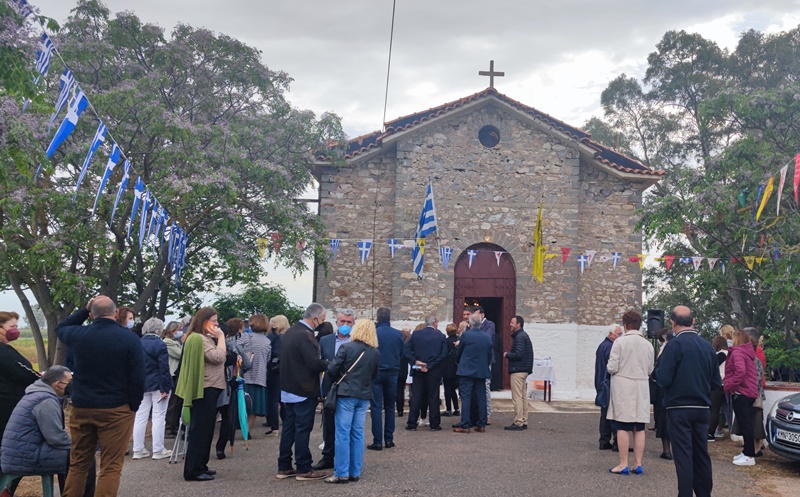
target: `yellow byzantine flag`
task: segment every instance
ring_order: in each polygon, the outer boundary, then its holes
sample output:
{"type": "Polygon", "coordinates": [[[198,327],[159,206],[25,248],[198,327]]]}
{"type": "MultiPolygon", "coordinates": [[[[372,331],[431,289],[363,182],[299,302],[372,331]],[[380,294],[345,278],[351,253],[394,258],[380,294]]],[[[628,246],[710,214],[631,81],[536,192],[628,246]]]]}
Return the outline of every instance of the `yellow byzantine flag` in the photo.
{"type": "Polygon", "coordinates": [[[543,268],[547,253],[548,246],[543,245],[542,218],[543,200],[538,209],[537,219],[533,236],[534,247],[533,264],[533,268],[532,273],[538,280],[541,284],[543,281],[543,268]]]}
{"type": "Polygon", "coordinates": [[[758,221],[761,214],[769,199],[774,188],[774,177],[770,177],[764,191],[762,199],[757,211],[756,216],[756,221],[758,221]]]}
{"type": "Polygon", "coordinates": [[[263,259],[268,248],[268,241],[266,238],[258,237],[257,240],[257,244],[259,255],[259,257],[263,259]]]}

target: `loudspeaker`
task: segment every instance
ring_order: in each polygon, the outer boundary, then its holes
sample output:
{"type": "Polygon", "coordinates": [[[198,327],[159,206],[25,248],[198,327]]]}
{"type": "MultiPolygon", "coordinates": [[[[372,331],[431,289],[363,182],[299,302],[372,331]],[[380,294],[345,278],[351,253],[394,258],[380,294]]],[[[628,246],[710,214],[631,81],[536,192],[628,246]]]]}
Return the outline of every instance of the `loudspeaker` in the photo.
{"type": "Polygon", "coordinates": [[[647,326],[647,335],[649,339],[654,339],[658,331],[664,328],[665,311],[657,309],[648,309],[647,312],[647,316],[646,320],[647,326]]]}

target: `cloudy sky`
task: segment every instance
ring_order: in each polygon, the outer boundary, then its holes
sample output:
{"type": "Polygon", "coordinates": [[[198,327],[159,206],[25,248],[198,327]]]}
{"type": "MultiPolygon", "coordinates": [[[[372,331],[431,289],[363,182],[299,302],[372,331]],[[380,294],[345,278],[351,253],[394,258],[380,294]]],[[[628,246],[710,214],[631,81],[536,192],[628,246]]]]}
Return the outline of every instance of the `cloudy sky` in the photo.
{"type": "MultiPolygon", "coordinates": [[[[573,125],[580,126],[591,116],[600,114],[600,94],[609,81],[621,73],[641,77],[646,69],[646,58],[667,30],[680,29],[696,32],[732,51],[741,32],[750,29],[773,32],[794,28],[800,23],[800,0],[674,0],[667,2],[652,0],[562,0],[558,2],[496,0],[492,2],[469,0],[397,0],[387,120],[425,109],[478,92],[488,86],[488,78],[478,76],[478,70],[488,70],[489,59],[495,60],[495,69],[507,73],[494,84],[500,92],[573,125]]],[[[264,63],[272,69],[286,71],[294,80],[289,97],[295,106],[318,112],[332,111],[342,117],[345,130],[352,138],[379,129],[382,123],[393,0],[268,0],[108,0],[104,3],[114,12],[132,10],[144,21],[169,29],[180,23],[201,26],[236,37],[262,51],[264,63]]],[[[311,302],[310,275],[295,281],[283,271],[269,268],[270,280],[284,283],[295,303],[304,304],[311,302]]],[[[63,22],[75,4],[73,0],[28,0],[46,15],[63,22]]],[[[0,298],[3,308],[20,308],[13,295],[0,298]]]]}

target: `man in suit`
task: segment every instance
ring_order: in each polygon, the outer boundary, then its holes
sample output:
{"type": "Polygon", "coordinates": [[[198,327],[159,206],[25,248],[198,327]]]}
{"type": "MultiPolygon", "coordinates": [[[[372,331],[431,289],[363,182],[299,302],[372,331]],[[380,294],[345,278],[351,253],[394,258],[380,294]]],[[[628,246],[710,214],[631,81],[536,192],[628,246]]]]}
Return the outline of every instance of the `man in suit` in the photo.
{"type": "MultiPolygon", "coordinates": [[[[492,355],[492,342],[488,335],[480,329],[481,317],[480,313],[474,313],[470,319],[470,328],[462,334],[456,352],[456,356],[458,363],[457,375],[460,381],[459,388],[463,405],[470,405],[474,401],[477,405],[477,419],[474,428],[476,432],[484,432],[487,424],[487,408],[485,386],[485,381],[490,375],[490,363],[492,355]]],[[[457,433],[470,433],[473,426],[469,410],[465,408],[462,412],[461,423],[452,429],[457,433]]]]}
{"type": "Polygon", "coordinates": [[[321,304],[313,303],[306,310],[302,320],[292,326],[282,335],[281,344],[280,378],[281,400],[284,405],[286,413],[280,438],[277,479],[283,479],[295,477],[298,481],[324,479],[328,473],[313,470],[309,441],[314,422],[316,408],[320,394],[319,374],[327,369],[328,361],[321,359],[319,346],[312,332],[326,317],[327,311],[321,304]],[[296,470],[292,465],[292,450],[294,448],[296,470]]]}
{"type": "Polygon", "coordinates": [[[69,497],[83,496],[89,471],[94,462],[98,441],[101,446],[100,475],[96,484],[96,494],[101,495],[117,495],[126,448],[131,436],[136,412],[143,398],[145,378],[144,355],[140,340],[136,335],[117,323],[117,306],[109,297],[100,295],[89,301],[88,305],[62,321],[56,330],[59,339],[74,351],[73,408],[69,423],[72,441],[70,467],[63,494],[69,497]],[[88,317],[92,319],[92,325],[82,326],[88,317]]]}
{"type": "Polygon", "coordinates": [[[415,431],[420,414],[423,399],[428,398],[430,429],[434,431],[441,431],[441,421],[439,391],[442,375],[442,362],[447,354],[447,345],[445,335],[438,329],[438,320],[435,315],[430,315],[425,318],[425,328],[413,332],[405,346],[404,353],[412,367],[411,405],[406,430],[415,431]]]}
{"type": "MultiPolygon", "coordinates": [[[[596,350],[595,373],[594,380],[596,392],[599,392],[604,379],[608,376],[607,367],[613,342],[623,333],[622,327],[618,324],[610,324],[607,330],[608,332],[606,337],[596,350]]],[[[611,423],[607,418],[607,413],[608,407],[601,407],[600,413],[599,432],[600,436],[599,443],[599,450],[611,450],[618,451],[615,433],[611,427],[611,423]]]]}
{"type": "MultiPolygon", "coordinates": [[[[341,345],[350,341],[349,333],[355,321],[355,312],[351,309],[341,309],[337,315],[337,332],[322,337],[319,342],[322,359],[332,362],[341,345]]],[[[323,439],[324,443],[321,460],[314,466],[314,470],[332,469],[334,465],[335,447],[335,414],[323,409],[323,439]]],[[[321,396],[325,397],[333,384],[325,374],[323,378],[321,396]]]]}
{"type": "Polygon", "coordinates": [[[491,409],[492,405],[491,400],[491,372],[495,366],[496,361],[494,351],[496,328],[495,323],[490,320],[486,319],[484,310],[482,306],[477,306],[475,309],[479,312],[481,320],[480,325],[480,329],[491,339],[492,345],[492,351],[490,369],[490,375],[485,382],[487,413],[487,425],[491,425],[491,409]]]}
{"type": "Polygon", "coordinates": [[[398,378],[404,346],[403,335],[401,331],[391,327],[391,310],[387,307],[379,307],[377,311],[377,322],[376,331],[380,356],[378,375],[373,381],[373,398],[371,402],[371,412],[373,443],[366,447],[370,450],[381,450],[384,442],[386,448],[394,448],[393,436],[395,428],[395,407],[394,409],[398,378]],[[385,425],[382,421],[382,411],[385,416],[385,425]]]}

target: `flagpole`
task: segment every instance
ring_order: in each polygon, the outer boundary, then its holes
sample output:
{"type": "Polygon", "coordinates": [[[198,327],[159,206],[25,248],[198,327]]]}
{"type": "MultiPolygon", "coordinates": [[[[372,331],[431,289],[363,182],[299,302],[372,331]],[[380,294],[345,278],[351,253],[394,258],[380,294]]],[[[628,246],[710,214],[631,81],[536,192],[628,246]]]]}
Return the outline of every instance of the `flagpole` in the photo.
{"type": "MultiPolygon", "coordinates": [[[[374,320],[375,298],[375,287],[376,265],[377,251],[373,255],[372,272],[372,276],[371,297],[372,295],[370,314],[372,319],[374,320]]],[[[378,204],[378,189],[376,184],[375,193],[375,200],[373,214],[372,239],[374,245],[376,238],[376,223],[378,204]]]]}

